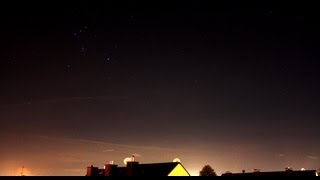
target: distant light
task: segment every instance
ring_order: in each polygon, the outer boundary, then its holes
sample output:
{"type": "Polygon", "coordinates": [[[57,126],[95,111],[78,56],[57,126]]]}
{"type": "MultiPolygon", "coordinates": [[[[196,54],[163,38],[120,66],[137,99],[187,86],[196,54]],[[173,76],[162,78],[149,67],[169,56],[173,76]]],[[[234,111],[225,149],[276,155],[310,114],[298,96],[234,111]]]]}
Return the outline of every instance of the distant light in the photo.
{"type": "Polygon", "coordinates": [[[301,171],[305,171],[305,168],[301,168],[301,171]]]}
{"type": "Polygon", "coordinates": [[[177,163],[175,162],[181,163],[181,160],[179,158],[175,158],[173,161],[173,162],[177,163]]]}
{"type": "Polygon", "coordinates": [[[197,169],[188,169],[188,171],[191,177],[192,176],[199,176],[199,170],[197,169]]]}
{"type": "Polygon", "coordinates": [[[126,166],[128,162],[133,162],[132,157],[128,157],[126,158],[125,158],[123,162],[124,162],[124,163],[126,166]]]}

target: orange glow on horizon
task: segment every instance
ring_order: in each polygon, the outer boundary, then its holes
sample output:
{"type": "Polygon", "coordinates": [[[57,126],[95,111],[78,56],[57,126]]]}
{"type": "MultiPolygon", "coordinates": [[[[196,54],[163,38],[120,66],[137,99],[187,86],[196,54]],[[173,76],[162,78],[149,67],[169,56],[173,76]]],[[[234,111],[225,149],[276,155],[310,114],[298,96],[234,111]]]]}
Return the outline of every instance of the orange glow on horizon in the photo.
{"type": "Polygon", "coordinates": [[[23,166],[19,168],[17,168],[15,175],[16,176],[32,176],[32,175],[29,169],[24,166],[23,166]]]}
{"type": "Polygon", "coordinates": [[[199,171],[197,170],[191,169],[193,170],[188,170],[188,171],[191,177],[192,176],[199,176],[199,171]]]}

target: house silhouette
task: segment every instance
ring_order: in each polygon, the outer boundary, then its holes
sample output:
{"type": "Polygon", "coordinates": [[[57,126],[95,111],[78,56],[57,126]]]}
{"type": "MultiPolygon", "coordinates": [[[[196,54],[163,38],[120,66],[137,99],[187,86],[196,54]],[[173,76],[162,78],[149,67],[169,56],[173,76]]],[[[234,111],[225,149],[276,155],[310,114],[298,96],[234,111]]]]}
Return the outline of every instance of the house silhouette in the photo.
{"type": "Polygon", "coordinates": [[[87,172],[86,176],[190,176],[190,175],[180,162],[169,162],[163,163],[143,164],[139,164],[139,162],[127,162],[127,166],[125,167],[118,167],[118,165],[110,164],[106,164],[104,169],[100,169],[97,167],[87,167],[87,172]]]}

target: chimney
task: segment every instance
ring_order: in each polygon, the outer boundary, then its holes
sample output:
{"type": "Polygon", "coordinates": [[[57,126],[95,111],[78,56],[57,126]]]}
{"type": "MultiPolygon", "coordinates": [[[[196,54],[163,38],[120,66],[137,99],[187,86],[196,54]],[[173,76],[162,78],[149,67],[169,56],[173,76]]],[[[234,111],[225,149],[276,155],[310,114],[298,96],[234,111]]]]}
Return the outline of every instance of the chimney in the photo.
{"type": "Polygon", "coordinates": [[[292,168],[291,167],[287,167],[286,166],[285,171],[292,171],[292,168]]]}
{"type": "Polygon", "coordinates": [[[286,167],[285,172],[286,176],[291,176],[291,175],[293,171],[291,167],[286,167]]]}
{"type": "Polygon", "coordinates": [[[117,176],[117,173],[118,165],[116,165],[112,163],[108,164],[106,164],[105,167],[105,176],[117,176]]]}
{"type": "Polygon", "coordinates": [[[97,176],[98,174],[98,168],[94,167],[93,166],[92,164],[90,167],[87,167],[87,175],[85,176],[97,176]]]}
{"type": "Polygon", "coordinates": [[[127,162],[127,176],[135,176],[139,175],[139,162],[127,162]]]}

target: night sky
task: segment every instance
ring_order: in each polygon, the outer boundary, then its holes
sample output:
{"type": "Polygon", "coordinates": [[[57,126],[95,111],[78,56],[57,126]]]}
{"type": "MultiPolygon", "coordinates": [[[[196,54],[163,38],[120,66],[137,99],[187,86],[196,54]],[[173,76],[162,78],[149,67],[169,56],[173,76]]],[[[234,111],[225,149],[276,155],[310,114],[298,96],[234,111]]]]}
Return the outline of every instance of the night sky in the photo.
{"type": "Polygon", "coordinates": [[[81,2],[65,4],[41,4],[11,4],[1,6],[0,55],[0,175],[18,175],[22,166],[26,167],[25,174],[30,175],[85,175],[87,166],[93,165],[101,167],[111,160],[122,166],[124,158],[134,154],[141,163],[166,162],[178,157],[191,174],[196,175],[204,165],[210,164],[219,175],[225,171],[240,172],[244,169],[249,172],[256,168],[263,171],[282,170],[289,166],[295,169],[316,169],[320,167],[319,121],[320,115],[320,70],[320,27],[319,10],[313,5],[296,7],[263,5],[251,6],[196,4],[125,4],[89,4],[81,2]]]}

